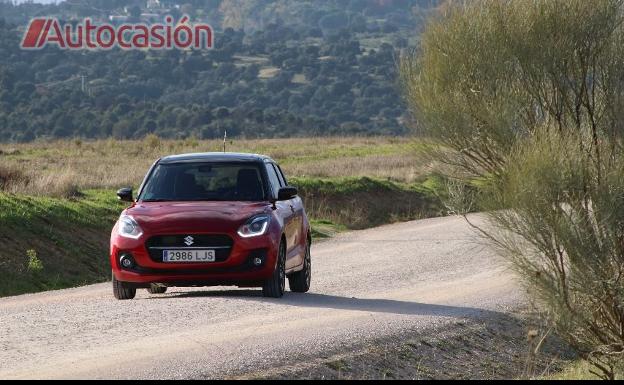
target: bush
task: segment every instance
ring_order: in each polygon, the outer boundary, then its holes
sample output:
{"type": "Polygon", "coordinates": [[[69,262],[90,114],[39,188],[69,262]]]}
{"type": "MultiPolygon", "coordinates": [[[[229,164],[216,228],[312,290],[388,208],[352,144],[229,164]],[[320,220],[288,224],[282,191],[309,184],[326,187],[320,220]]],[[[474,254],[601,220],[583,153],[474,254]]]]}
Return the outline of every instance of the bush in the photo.
{"type": "Polygon", "coordinates": [[[437,156],[446,166],[452,179],[478,187],[478,192],[467,189],[448,195],[461,205],[456,211],[462,213],[470,201],[487,210],[492,226],[480,229],[514,265],[537,305],[545,309],[552,327],[606,380],[622,374],[624,357],[624,172],[623,132],[624,84],[619,79],[624,78],[624,3],[618,0],[550,0],[546,1],[518,0],[511,2],[484,0],[449,7],[444,17],[431,22],[422,37],[422,51],[402,57],[401,72],[408,102],[419,118],[419,125],[440,144],[437,156]]]}
{"type": "Polygon", "coordinates": [[[511,261],[520,274],[531,297],[546,307],[549,320],[559,335],[571,344],[581,355],[599,369],[607,379],[623,373],[624,339],[621,328],[624,322],[624,199],[624,152],[603,147],[601,153],[613,161],[601,163],[598,168],[587,152],[580,150],[578,137],[554,131],[534,138],[522,146],[512,155],[504,178],[496,183],[487,194],[491,220],[502,232],[489,234],[492,241],[511,261]]]}
{"type": "Polygon", "coordinates": [[[43,269],[43,265],[42,261],[38,258],[37,252],[33,249],[28,249],[27,252],[28,262],[27,269],[29,272],[36,273],[41,272],[43,269]]]}

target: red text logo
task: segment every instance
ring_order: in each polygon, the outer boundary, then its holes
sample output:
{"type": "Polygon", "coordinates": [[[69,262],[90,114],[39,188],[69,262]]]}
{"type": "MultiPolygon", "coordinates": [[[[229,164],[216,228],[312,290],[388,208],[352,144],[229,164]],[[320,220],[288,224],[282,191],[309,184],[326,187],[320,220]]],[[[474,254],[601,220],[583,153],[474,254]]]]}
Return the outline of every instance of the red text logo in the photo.
{"type": "Polygon", "coordinates": [[[76,50],[87,49],[92,50],[109,49],[116,47],[126,50],[141,49],[211,49],[213,45],[213,30],[208,24],[190,24],[188,16],[183,16],[176,25],[171,16],[166,16],[165,23],[143,24],[145,23],[113,25],[105,23],[97,24],[88,18],[77,24],[62,24],[55,18],[36,18],[31,21],[20,46],[24,49],[34,50],[41,49],[49,45],[64,49],[76,50]]]}

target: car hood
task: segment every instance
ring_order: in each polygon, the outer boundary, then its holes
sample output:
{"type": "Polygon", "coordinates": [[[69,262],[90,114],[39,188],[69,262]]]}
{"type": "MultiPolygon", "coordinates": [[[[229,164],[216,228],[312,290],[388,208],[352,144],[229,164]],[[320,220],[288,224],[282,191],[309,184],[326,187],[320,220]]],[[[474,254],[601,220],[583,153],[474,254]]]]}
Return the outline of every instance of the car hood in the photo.
{"type": "Polygon", "coordinates": [[[263,202],[140,202],[126,210],[125,214],[130,215],[136,220],[146,234],[161,234],[186,232],[191,233],[233,233],[247,220],[252,216],[270,211],[270,204],[263,202]]]}

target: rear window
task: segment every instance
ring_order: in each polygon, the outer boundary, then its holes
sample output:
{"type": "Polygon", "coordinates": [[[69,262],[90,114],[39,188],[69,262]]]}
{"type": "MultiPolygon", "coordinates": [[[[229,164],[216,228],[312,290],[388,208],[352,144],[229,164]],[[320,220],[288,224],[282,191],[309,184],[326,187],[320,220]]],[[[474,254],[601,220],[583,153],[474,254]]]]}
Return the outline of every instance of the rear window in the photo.
{"type": "Polygon", "coordinates": [[[263,176],[257,163],[178,163],[176,164],[160,164],[156,166],[146,183],[139,200],[147,202],[153,201],[266,201],[263,176]]]}

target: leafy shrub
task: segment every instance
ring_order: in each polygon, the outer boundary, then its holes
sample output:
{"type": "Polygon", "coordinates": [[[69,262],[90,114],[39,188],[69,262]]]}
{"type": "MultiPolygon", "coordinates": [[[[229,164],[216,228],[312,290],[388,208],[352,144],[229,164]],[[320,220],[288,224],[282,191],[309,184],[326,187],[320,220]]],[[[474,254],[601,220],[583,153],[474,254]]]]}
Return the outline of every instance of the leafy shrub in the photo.
{"type": "Polygon", "coordinates": [[[422,51],[402,58],[401,71],[407,98],[428,134],[439,141],[438,159],[447,166],[452,178],[478,187],[478,192],[460,191],[449,195],[462,206],[472,200],[486,210],[492,226],[481,228],[482,232],[513,263],[536,304],[544,309],[552,326],[604,379],[615,379],[624,369],[624,217],[624,132],[620,129],[624,123],[624,83],[618,80],[624,78],[624,3],[618,0],[551,0],[547,1],[517,0],[510,2],[483,0],[450,7],[444,17],[431,22],[422,38],[422,51]]]}
{"type": "Polygon", "coordinates": [[[624,350],[624,336],[621,328],[624,322],[624,199],[624,152],[603,148],[601,153],[612,160],[596,166],[589,153],[580,149],[578,137],[552,134],[536,137],[516,152],[512,157],[504,178],[493,186],[486,196],[491,210],[489,215],[493,224],[503,231],[489,235],[494,244],[512,261],[514,267],[524,279],[524,283],[531,297],[546,308],[546,315],[558,334],[574,347],[581,355],[601,371],[604,378],[612,378],[623,370],[624,350]]]}
{"type": "Polygon", "coordinates": [[[37,273],[42,271],[44,267],[42,262],[38,257],[36,250],[32,249],[30,249],[26,251],[28,259],[27,269],[28,271],[33,273],[37,273]]]}

